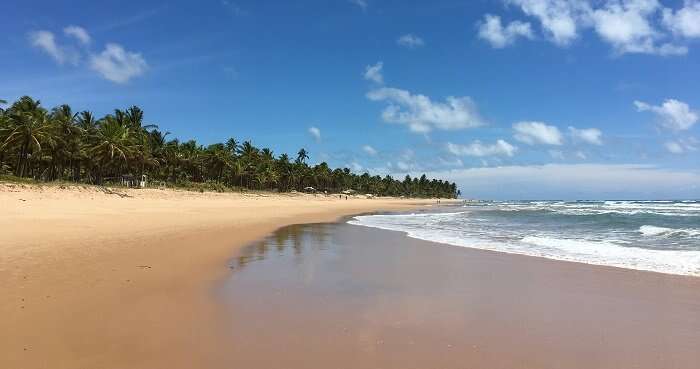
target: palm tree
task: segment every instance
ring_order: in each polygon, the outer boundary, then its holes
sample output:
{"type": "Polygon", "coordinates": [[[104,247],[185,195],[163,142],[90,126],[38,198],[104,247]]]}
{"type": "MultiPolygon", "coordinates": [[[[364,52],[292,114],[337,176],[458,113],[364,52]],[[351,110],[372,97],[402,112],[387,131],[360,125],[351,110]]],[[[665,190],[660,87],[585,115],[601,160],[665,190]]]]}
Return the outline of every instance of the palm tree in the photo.
{"type": "Polygon", "coordinates": [[[132,155],[136,145],[133,142],[132,133],[128,127],[123,125],[117,119],[107,119],[101,123],[97,132],[95,145],[92,148],[91,153],[95,158],[99,164],[99,176],[98,181],[102,181],[105,169],[117,169],[117,175],[121,175],[121,168],[127,164],[129,159],[132,155]]]}
{"type": "Polygon", "coordinates": [[[9,115],[9,123],[5,125],[0,133],[0,137],[5,138],[0,145],[0,151],[9,150],[13,148],[18,150],[18,155],[15,173],[17,176],[22,177],[26,174],[28,163],[32,155],[40,152],[42,143],[49,142],[53,137],[52,127],[44,109],[40,108],[40,102],[25,96],[8,109],[9,115]]]}
{"type": "Polygon", "coordinates": [[[47,180],[58,178],[69,178],[75,181],[103,182],[105,175],[115,175],[140,173],[179,184],[217,182],[217,187],[237,185],[250,188],[286,191],[312,186],[328,191],[354,189],[382,195],[393,195],[454,197],[460,194],[456,184],[422,176],[414,178],[407,176],[402,182],[389,176],[382,177],[365,173],[358,175],[345,168],[331,169],[326,162],[310,167],[307,163],[310,154],[304,149],[300,149],[293,163],[285,152],[277,157],[270,148],[256,148],[249,140],[241,144],[232,138],[223,143],[215,143],[205,148],[192,139],[183,143],[177,139],[167,141],[168,132],[162,132],[154,125],[144,124],[144,112],[135,105],[125,110],[116,109],[110,114],[98,120],[88,110],[75,114],[68,105],[61,105],[48,112],[38,102],[25,95],[6,109],[0,109],[0,171],[47,180]]]}
{"type": "Polygon", "coordinates": [[[233,176],[239,179],[239,185],[242,191],[243,187],[243,182],[245,171],[245,166],[241,159],[238,159],[233,163],[231,167],[233,176]]]}
{"type": "Polygon", "coordinates": [[[239,143],[233,138],[229,138],[226,142],[225,146],[228,151],[233,155],[235,156],[237,154],[239,147],[239,143]]]}
{"type": "Polygon", "coordinates": [[[299,150],[296,161],[297,163],[301,163],[303,164],[309,158],[308,153],[308,152],[303,148],[299,150]]]}

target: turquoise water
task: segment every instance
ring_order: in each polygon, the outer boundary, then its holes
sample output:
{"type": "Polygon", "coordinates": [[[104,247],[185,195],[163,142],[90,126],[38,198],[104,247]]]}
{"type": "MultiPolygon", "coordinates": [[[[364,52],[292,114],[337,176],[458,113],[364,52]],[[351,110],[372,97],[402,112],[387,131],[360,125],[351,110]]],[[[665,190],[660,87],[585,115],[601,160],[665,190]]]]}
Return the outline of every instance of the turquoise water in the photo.
{"type": "Polygon", "coordinates": [[[688,200],[684,201],[578,201],[574,202],[550,201],[485,202],[456,207],[430,208],[424,211],[410,214],[398,214],[359,216],[349,222],[358,225],[405,232],[412,237],[445,244],[578,262],[682,275],[700,275],[700,201],[688,200]]]}

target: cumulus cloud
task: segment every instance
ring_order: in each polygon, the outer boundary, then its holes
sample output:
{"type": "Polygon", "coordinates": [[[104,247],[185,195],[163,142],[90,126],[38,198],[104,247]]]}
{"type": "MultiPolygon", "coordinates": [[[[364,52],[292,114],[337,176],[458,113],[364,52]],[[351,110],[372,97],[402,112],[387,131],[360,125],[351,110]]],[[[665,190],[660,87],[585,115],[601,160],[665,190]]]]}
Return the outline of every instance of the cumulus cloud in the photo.
{"type": "Polygon", "coordinates": [[[100,74],[104,78],[117,83],[127,83],[131,78],[142,75],[146,70],[148,66],[141,54],[125,50],[120,44],[108,43],[102,52],[95,54],[87,47],[92,41],[87,30],[79,26],[69,25],[62,30],[67,39],[73,39],[73,45],[80,44],[81,48],[72,47],[66,42],[62,45],[57,42],[55,33],[43,30],[28,33],[31,45],[42,50],[60,64],[70,64],[75,66],[79,65],[82,58],[86,57],[89,61],[89,67],[100,74]]]}
{"type": "Polygon", "coordinates": [[[385,88],[374,89],[366,94],[367,98],[373,101],[382,101],[388,103],[381,116],[385,122],[403,124],[407,125],[412,132],[421,133],[427,133],[435,129],[440,130],[456,130],[477,127],[484,124],[479,115],[476,106],[469,97],[448,97],[445,102],[435,102],[426,96],[395,88],[385,88]]]}
{"type": "Polygon", "coordinates": [[[479,23],[479,29],[478,36],[489,43],[493,48],[502,48],[514,44],[518,37],[530,39],[535,38],[529,23],[514,21],[504,27],[499,16],[489,14],[485,14],[484,21],[479,23]]]}
{"type": "Polygon", "coordinates": [[[611,44],[617,53],[642,53],[668,55],[681,55],[687,53],[687,48],[667,43],[657,45],[656,40],[662,36],[653,27],[650,17],[660,9],[660,4],[655,0],[628,0],[620,1],[610,0],[604,7],[594,10],[592,14],[595,30],[603,40],[611,44]]]}
{"type": "Polygon", "coordinates": [[[362,148],[362,150],[366,153],[371,156],[374,156],[378,154],[378,152],[376,149],[369,145],[364,145],[362,148]]]}
{"type": "MultiPolygon", "coordinates": [[[[583,29],[592,28],[604,42],[609,43],[617,54],[634,53],[654,54],[663,56],[684,55],[688,52],[687,46],[673,42],[668,42],[668,36],[660,29],[662,24],[674,34],[683,37],[700,37],[700,0],[686,0],[683,8],[676,11],[663,8],[658,0],[603,0],[594,2],[583,0],[504,0],[508,4],[515,5],[526,15],[537,19],[546,38],[560,46],[567,46],[577,39],[583,29]]],[[[492,29],[499,30],[500,20],[490,19],[492,29]]],[[[499,35],[498,31],[492,34],[499,35]]]]}
{"type": "Polygon", "coordinates": [[[40,49],[54,59],[58,63],[62,65],[66,63],[74,65],[78,64],[80,58],[78,53],[57,43],[55,36],[52,32],[43,30],[32,32],[29,33],[29,40],[32,46],[40,49]]]}
{"type": "Polygon", "coordinates": [[[373,65],[366,66],[364,75],[364,79],[374,82],[378,84],[383,84],[384,82],[382,71],[383,67],[383,62],[380,61],[373,65]]]}
{"type": "Polygon", "coordinates": [[[518,148],[499,138],[495,143],[490,145],[481,143],[480,141],[475,141],[468,145],[460,145],[447,142],[446,146],[447,150],[451,153],[458,156],[486,157],[487,156],[505,156],[512,157],[518,149],[518,148]]]}
{"type": "Polygon", "coordinates": [[[573,137],[577,140],[587,143],[595,145],[603,145],[602,138],[602,133],[599,129],[595,128],[582,129],[578,129],[574,127],[569,127],[569,131],[572,137],[573,137]]]}
{"type": "Polygon", "coordinates": [[[586,1],[578,0],[505,0],[509,3],[518,6],[526,15],[534,17],[539,21],[546,36],[556,44],[564,46],[568,45],[578,37],[579,23],[580,19],[590,12],[590,6],[586,1]]]}
{"type": "Polygon", "coordinates": [[[308,129],[309,134],[313,137],[316,142],[320,142],[321,140],[321,132],[319,128],[313,126],[308,129]]]}
{"type": "Polygon", "coordinates": [[[691,38],[696,38],[700,37],[700,1],[694,0],[686,0],[683,7],[677,11],[667,8],[663,9],[663,24],[676,35],[691,38]]]}
{"type": "Polygon", "coordinates": [[[519,141],[531,145],[537,144],[556,145],[563,145],[563,136],[558,128],[541,122],[531,122],[526,121],[513,124],[514,133],[514,138],[519,141]]]}
{"type": "Polygon", "coordinates": [[[660,119],[663,126],[674,131],[681,131],[690,129],[700,118],[697,112],[691,109],[688,104],[674,99],[666,99],[662,105],[658,106],[651,105],[647,103],[639,101],[635,101],[634,103],[638,111],[643,112],[650,111],[657,115],[660,119]]]}
{"type": "Polygon", "coordinates": [[[415,35],[411,34],[405,34],[398,38],[397,43],[398,45],[409,48],[414,48],[421,47],[425,44],[423,39],[415,35]]]}
{"type": "Polygon", "coordinates": [[[125,83],[135,77],[142,75],[146,70],[148,66],[141,54],[128,51],[118,44],[111,43],[106,45],[105,49],[100,53],[91,56],[90,61],[91,68],[100,74],[106,79],[118,83],[125,83]]]}
{"type": "Polygon", "coordinates": [[[91,38],[87,31],[83,28],[75,25],[70,25],[72,26],[65,27],[63,31],[66,35],[74,38],[80,42],[81,44],[86,45],[91,42],[91,38]]]}

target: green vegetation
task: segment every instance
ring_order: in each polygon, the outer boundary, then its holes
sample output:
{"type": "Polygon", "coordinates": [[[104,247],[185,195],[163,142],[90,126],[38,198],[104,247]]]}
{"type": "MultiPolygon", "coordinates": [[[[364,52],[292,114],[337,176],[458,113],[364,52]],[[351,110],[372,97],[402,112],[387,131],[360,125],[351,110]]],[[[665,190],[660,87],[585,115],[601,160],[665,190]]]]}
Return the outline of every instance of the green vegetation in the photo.
{"type": "MultiPolygon", "coordinates": [[[[204,147],[193,140],[182,142],[177,139],[167,140],[169,133],[160,131],[157,126],[144,124],[144,112],[136,106],[97,119],[88,111],[74,113],[69,105],[62,105],[47,111],[38,101],[26,96],[21,98],[6,109],[0,109],[0,177],[12,174],[20,179],[28,178],[37,181],[66,181],[94,184],[117,183],[147,175],[149,180],[193,189],[222,191],[235,188],[256,190],[301,191],[309,187],[333,193],[350,190],[384,196],[401,196],[454,198],[459,192],[454,183],[434,179],[405,177],[402,182],[393,178],[351,173],[350,169],[332,169],[324,162],[314,166],[308,166],[309,154],[302,148],[293,160],[286,154],[275,156],[269,148],[259,149],[248,141],[242,143],[232,138],[223,143],[214,144],[204,147]]],[[[0,105],[6,105],[5,101],[0,100],[0,105]]]]}

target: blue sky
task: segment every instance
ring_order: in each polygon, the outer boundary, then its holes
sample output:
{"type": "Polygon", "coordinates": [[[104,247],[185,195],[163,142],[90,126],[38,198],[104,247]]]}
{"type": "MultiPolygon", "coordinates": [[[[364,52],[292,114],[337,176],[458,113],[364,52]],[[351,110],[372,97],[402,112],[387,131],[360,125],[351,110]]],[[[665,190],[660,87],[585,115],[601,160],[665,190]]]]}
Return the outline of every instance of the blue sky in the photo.
{"type": "Polygon", "coordinates": [[[384,1],[380,0],[216,1],[134,1],[14,2],[5,6],[0,24],[1,40],[0,97],[10,101],[25,94],[38,98],[48,107],[64,103],[102,115],[117,109],[139,104],[146,112],[146,120],[179,137],[207,144],[234,137],[272,148],[277,153],[294,153],[302,146],[311,152],[312,161],[399,176],[423,173],[457,181],[466,197],[491,198],[700,198],[700,117],[700,1],[596,0],[384,1]]]}

